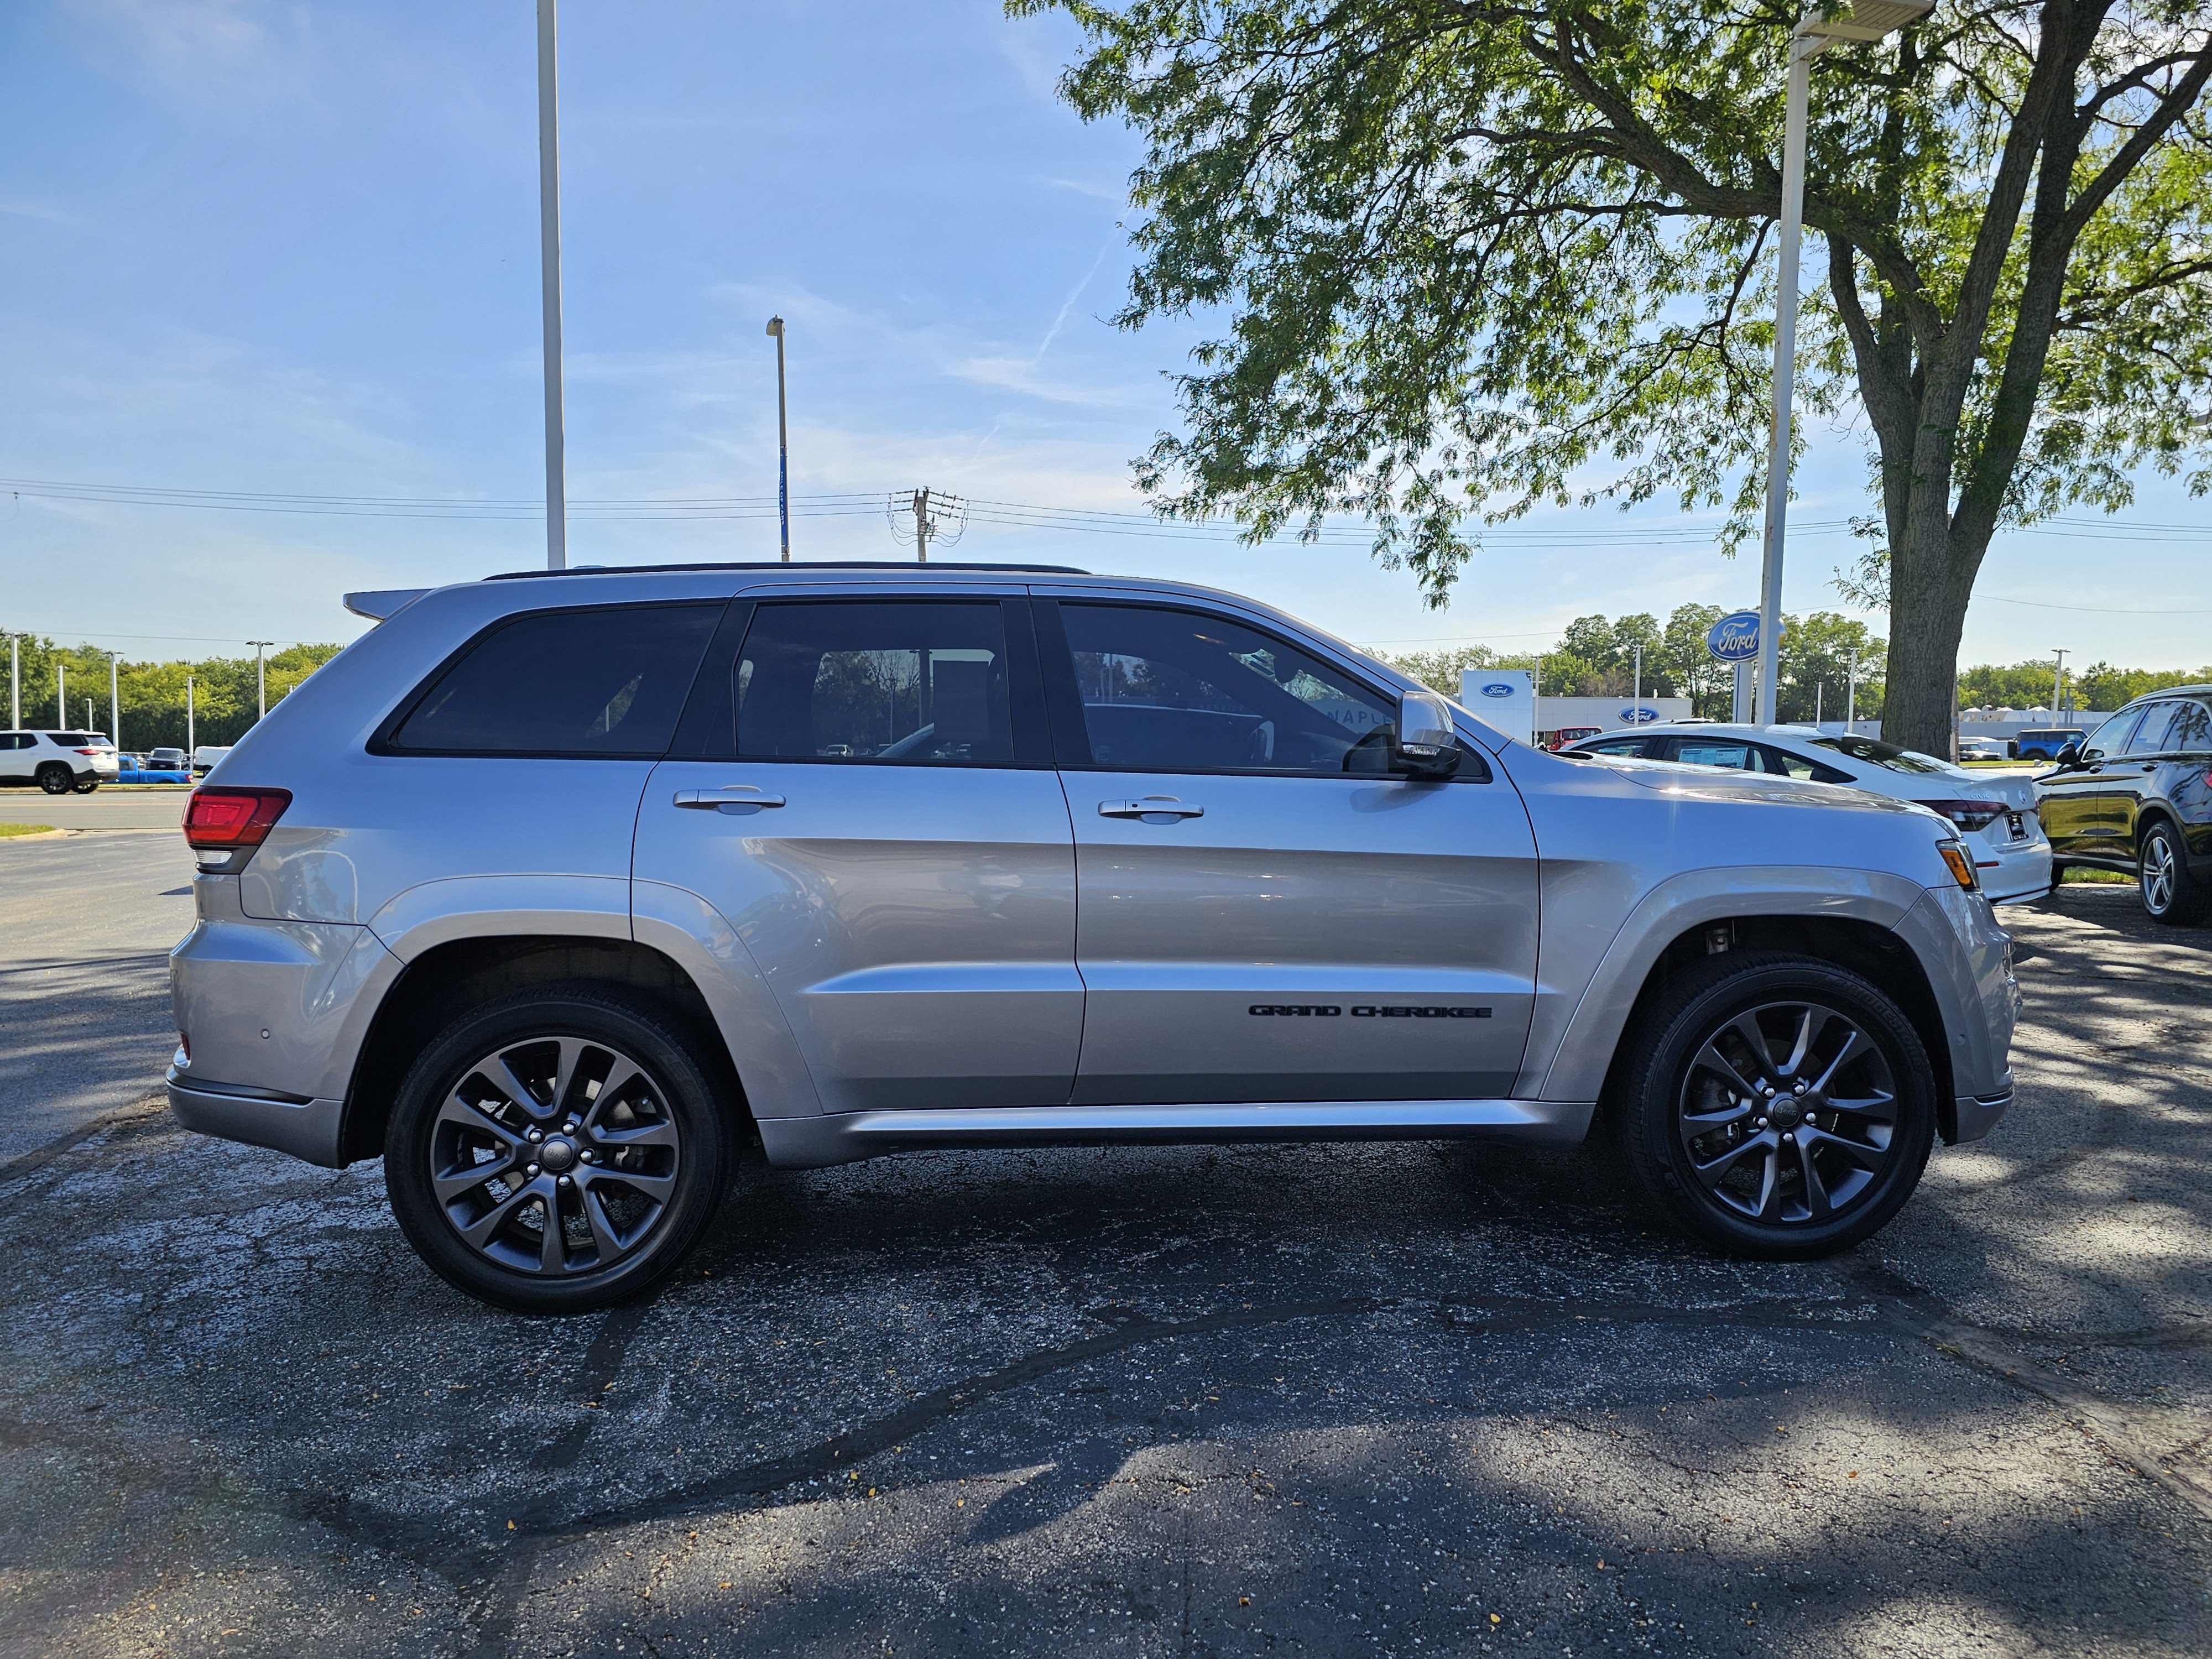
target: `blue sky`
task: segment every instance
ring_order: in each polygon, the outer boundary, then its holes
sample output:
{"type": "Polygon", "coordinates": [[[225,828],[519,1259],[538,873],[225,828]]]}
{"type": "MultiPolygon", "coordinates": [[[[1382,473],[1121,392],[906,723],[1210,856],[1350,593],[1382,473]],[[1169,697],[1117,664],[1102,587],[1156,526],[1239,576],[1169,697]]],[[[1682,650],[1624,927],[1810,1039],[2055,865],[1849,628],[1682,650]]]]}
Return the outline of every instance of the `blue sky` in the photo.
{"type": "MultiPolygon", "coordinates": [[[[1084,127],[1052,93],[1074,35],[1059,18],[1008,22],[991,0],[807,5],[566,0],[561,16],[568,483],[574,501],[772,496],[775,466],[772,311],[789,319],[793,495],[861,497],[858,514],[797,519],[797,557],[898,557],[902,550],[872,498],[923,483],[988,501],[1136,514],[1128,461],[1176,417],[1166,379],[1199,335],[1194,325],[1111,329],[1126,278],[1122,187],[1138,149],[1118,126],[1084,127]]],[[[0,477],[155,489],[431,501],[525,501],[542,493],[534,26],[530,0],[472,4],[15,0],[0,24],[0,477]]],[[[543,562],[543,526],[526,507],[295,513],[144,506],[0,491],[0,623],[148,655],[210,654],[245,639],[349,639],[343,591],[464,579],[543,562]]],[[[1577,615],[1753,601],[1756,553],[1729,562],[1668,512],[1595,510],[1527,521],[1528,539],[1495,534],[1441,614],[1352,539],[1317,549],[974,523],[951,558],[1042,559],[1107,571],[1182,576],[1251,592],[1385,649],[1478,640],[1527,650],[1577,615]]],[[[2116,541],[2098,529],[2001,539],[1967,626],[1966,660],[2014,659],[2051,647],[2148,666],[2203,664],[2212,588],[2197,538],[2116,541]]],[[[580,507],[569,537],[574,562],[775,556],[774,519],[649,518],[580,507]]],[[[1867,510],[1856,435],[1816,429],[1794,515],[1813,526],[1867,510]]],[[[1834,607],[1827,579],[1855,544],[1832,530],[1792,539],[1786,607],[1834,607]]],[[[2198,525],[2203,506],[2150,481],[2124,526],[2198,525]]]]}

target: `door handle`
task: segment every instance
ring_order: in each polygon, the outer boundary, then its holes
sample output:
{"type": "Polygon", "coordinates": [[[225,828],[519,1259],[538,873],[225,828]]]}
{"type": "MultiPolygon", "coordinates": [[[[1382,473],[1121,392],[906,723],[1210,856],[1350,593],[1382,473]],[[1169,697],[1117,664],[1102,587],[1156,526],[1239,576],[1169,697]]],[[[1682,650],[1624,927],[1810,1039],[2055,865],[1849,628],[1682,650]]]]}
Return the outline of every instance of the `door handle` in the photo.
{"type": "Polygon", "coordinates": [[[1204,808],[1198,805],[1183,803],[1170,796],[1152,796],[1136,799],[1100,801],[1097,811],[1102,817],[1137,819],[1150,823],[1165,823],[1203,816],[1204,808]]]}
{"type": "Polygon", "coordinates": [[[688,789],[677,791],[673,799],[675,806],[702,810],[728,810],[743,816],[767,808],[780,808],[787,805],[784,796],[765,793],[754,786],[734,785],[715,789],[688,789]]]}

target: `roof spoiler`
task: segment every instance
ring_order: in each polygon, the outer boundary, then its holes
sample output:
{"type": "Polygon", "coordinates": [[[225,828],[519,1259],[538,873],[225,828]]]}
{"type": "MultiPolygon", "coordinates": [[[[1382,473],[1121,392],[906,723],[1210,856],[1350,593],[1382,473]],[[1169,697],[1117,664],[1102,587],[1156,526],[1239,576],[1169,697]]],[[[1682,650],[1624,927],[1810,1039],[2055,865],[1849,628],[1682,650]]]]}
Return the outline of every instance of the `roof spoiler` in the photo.
{"type": "Polygon", "coordinates": [[[366,591],[345,593],[343,598],[343,607],[349,612],[376,623],[385,620],[430,590],[426,588],[366,591]]]}

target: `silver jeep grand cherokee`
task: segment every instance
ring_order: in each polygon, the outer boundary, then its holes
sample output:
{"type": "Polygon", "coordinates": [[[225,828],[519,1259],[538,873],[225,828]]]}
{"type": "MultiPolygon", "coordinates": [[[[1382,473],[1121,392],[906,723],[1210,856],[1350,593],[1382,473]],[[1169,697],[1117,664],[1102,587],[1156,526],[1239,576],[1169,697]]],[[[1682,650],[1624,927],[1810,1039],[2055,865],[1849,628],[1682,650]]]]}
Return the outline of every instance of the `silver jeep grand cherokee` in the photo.
{"type": "Polygon", "coordinates": [[[1200,588],[1027,566],[795,565],[579,570],[349,599],[380,621],[250,732],[191,802],[198,922],[172,958],[179,1046],[168,1097],[185,1125],[333,1167],[381,1155],[396,1217],[429,1267],[477,1297],[529,1310],[584,1310],[638,1291],[677,1265],[709,1224],[744,1143],[799,1168],[921,1147],[1458,1136],[1570,1146],[1602,1122],[1645,1197],[1711,1245],[1759,1258],[1815,1256],[1866,1238],[1911,1194],[1933,1144],[1984,1135],[2008,1105],[2015,997],[2008,945],[1948,823],[1920,807],[1823,785],[1531,750],[1349,647],[1255,603],[1200,588]]]}

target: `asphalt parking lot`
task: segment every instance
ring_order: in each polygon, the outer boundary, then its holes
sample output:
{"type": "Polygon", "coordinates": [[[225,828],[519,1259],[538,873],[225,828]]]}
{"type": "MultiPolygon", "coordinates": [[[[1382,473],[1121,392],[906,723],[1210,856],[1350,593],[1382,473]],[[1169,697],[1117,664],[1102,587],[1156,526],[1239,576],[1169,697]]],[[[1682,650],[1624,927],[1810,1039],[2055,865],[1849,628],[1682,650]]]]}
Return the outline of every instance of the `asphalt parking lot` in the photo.
{"type": "MultiPolygon", "coordinates": [[[[1871,1246],[1822,1265],[1754,1267],[1709,1256],[1626,1209],[1601,1160],[1431,1146],[936,1154],[814,1173],[748,1172],[701,1257],[650,1303],[563,1322],[487,1312],[419,1268],[389,1218],[377,1165],[335,1173],[179,1133],[152,1099],[74,1088],[40,998],[0,1000],[9,1065],[29,1040],[48,1060],[0,1074],[0,1240],[17,1267],[0,1285],[0,1654],[1126,1653],[2201,1654],[2212,1647],[2212,936],[2152,929],[2127,889],[2070,888],[2047,908],[2009,910],[2028,1000],[2014,1113],[1988,1143],[1937,1154],[1914,1205],[1871,1246]]],[[[0,900],[79,885],[170,905],[183,850],[169,837],[93,834],[0,848],[0,900]]],[[[167,1026],[159,974],[55,981],[100,997],[130,1059],[167,1026]]],[[[0,938],[9,985],[99,953],[53,918],[0,938]]],[[[131,928],[181,931],[158,909],[131,928]]]]}

